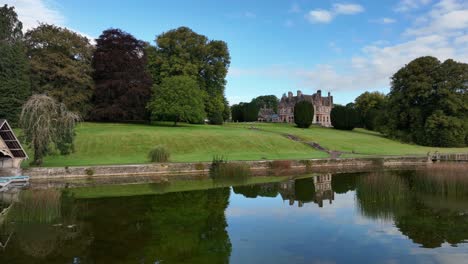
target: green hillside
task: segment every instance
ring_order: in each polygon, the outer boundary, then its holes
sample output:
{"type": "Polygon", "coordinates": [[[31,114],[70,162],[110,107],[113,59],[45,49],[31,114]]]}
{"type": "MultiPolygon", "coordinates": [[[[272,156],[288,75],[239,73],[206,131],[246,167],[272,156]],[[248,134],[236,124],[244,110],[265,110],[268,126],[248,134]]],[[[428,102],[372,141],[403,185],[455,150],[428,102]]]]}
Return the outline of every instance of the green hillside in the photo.
{"type": "Polygon", "coordinates": [[[302,143],[286,138],[283,134],[291,134],[305,141],[313,141],[329,149],[356,153],[346,156],[377,155],[425,155],[428,151],[451,152],[468,152],[468,148],[458,149],[453,149],[430,148],[396,142],[385,138],[376,133],[359,129],[355,131],[340,131],[328,128],[314,127],[307,129],[301,129],[285,124],[229,124],[221,126],[201,125],[184,125],[177,127],[161,125],[157,126],[130,124],[93,123],[83,123],[77,126],[76,147],[74,153],[68,156],[50,155],[44,161],[43,166],[77,166],[115,164],[125,164],[146,163],[149,150],[156,145],[165,145],[171,152],[170,162],[181,162],[210,161],[214,155],[223,155],[230,160],[291,159],[320,158],[328,158],[327,153],[316,150],[302,143]],[[253,125],[256,129],[251,129],[253,125]]]}

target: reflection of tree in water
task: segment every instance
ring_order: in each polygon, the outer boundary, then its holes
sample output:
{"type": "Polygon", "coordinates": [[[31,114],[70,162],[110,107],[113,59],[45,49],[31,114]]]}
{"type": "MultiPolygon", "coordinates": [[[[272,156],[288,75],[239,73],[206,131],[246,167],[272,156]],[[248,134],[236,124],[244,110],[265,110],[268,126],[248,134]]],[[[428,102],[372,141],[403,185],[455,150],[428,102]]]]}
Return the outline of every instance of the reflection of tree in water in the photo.
{"type": "Polygon", "coordinates": [[[229,188],[202,191],[171,193],[161,195],[82,200],[62,199],[62,204],[71,204],[80,212],[61,206],[62,222],[67,223],[67,215],[78,215],[77,226],[72,228],[44,223],[26,223],[16,226],[15,240],[8,247],[7,254],[0,254],[0,263],[70,263],[75,259],[82,263],[119,263],[154,263],[158,261],[165,263],[228,263],[232,246],[226,229],[226,221],[224,213],[229,201],[229,188]]]}
{"type": "Polygon", "coordinates": [[[228,187],[203,191],[191,192],[182,192],[162,195],[153,199],[149,213],[151,217],[152,244],[147,248],[149,256],[153,256],[152,261],[158,260],[168,263],[228,263],[231,250],[231,245],[228,234],[226,230],[226,221],[224,212],[228,205],[230,191],[228,187]]]}
{"type": "Polygon", "coordinates": [[[468,239],[468,178],[463,174],[457,174],[445,175],[443,170],[436,172],[432,170],[420,170],[416,171],[375,173],[362,175],[358,181],[356,195],[359,207],[363,215],[373,218],[386,219],[393,219],[397,228],[415,242],[429,248],[439,247],[445,242],[455,245],[468,239]]]}
{"type": "Polygon", "coordinates": [[[71,198],[68,193],[53,189],[37,190],[23,191],[18,202],[13,205],[8,215],[8,220],[7,225],[11,228],[12,236],[3,254],[0,254],[0,263],[59,263],[70,262],[74,256],[83,251],[89,243],[89,236],[84,235],[82,223],[77,222],[76,218],[78,207],[69,208],[71,198]],[[72,242],[73,246],[69,247],[72,242]]]}

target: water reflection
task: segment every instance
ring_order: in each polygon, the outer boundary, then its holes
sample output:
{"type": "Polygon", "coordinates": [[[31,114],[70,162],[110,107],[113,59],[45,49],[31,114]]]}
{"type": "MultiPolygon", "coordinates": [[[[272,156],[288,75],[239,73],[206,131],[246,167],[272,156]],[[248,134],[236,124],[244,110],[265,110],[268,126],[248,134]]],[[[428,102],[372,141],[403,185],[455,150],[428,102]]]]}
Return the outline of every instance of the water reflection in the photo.
{"type": "Polygon", "coordinates": [[[429,170],[393,171],[341,174],[323,174],[276,183],[248,185],[229,188],[216,188],[208,190],[171,193],[156,195],[122,197],[99,199],[75,199],[68,191],[50,190],[29,191],[21,194],[0,229],[0,244],[9,239],[7,247],[0,251],[0,263],[117,263],[163,263],[255,263],[264,258],[270,263],[311,263],[315,261],[328,261],[334,263],[360,263],[367,261],[406,263],[442,262],[440,249],[445,250],[447,244],[455,247],[444,258],[453,261],[458,257],[466,255],[468,235],[468,180],[463,169],[434,167],[429,170]],[[234,210],[241,210],[249,214],[234,214],[234,210]],[[417,251],[418,246],[430,251],[417,251]],[[285,212],[278,218],[278,212],[285,212]]]}

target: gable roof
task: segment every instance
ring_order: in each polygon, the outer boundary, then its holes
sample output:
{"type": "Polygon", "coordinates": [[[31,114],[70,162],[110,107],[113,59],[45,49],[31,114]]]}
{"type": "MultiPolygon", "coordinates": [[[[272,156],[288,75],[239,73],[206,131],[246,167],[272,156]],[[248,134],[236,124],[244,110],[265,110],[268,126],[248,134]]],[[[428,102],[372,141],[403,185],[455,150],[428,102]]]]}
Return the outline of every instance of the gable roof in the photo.
{"type": "Polygon", "coordinates": [[[4,141],[9,151],[13,156],[13,158],[21,158],[26,159],[29,157],[28,156],[21,145],[7,121],[4,119],[0,119],[0,140],[4,141]]]}

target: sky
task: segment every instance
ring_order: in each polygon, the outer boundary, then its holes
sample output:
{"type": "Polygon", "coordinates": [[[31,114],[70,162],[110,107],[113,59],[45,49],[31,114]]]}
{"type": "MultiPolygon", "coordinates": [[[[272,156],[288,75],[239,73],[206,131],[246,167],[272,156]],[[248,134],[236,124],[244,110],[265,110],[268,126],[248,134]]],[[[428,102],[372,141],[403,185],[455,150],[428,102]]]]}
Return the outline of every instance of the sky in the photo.
{"type": "Polygon", "coordinates": [[[388,94],[390,87],[390,78],[397,70],[417,57],[429,55],[444,60],[450,58],[460,62],[468,63],[468,0],[336,0],[191,0],[132,0],[78,0],[0,0],[0,4],[14,5],[25,30],[35,27],[40,21],[66,27],[90,38],[97,38],[103,30],[110,28],[120,28],[143,40],[153,44],[157,35],[180,26],[188,26],[197,33],[205,35],[210,39],[226,41],[232,58],[227,78],[226,95],[230,103],[247,102],[256,96],[273,94],[279,97],[284,93],[300,90],[306,94],[311,94],[320,89],[324,93],[331,92],[336,103],[347,104],[364,91],[380,91],[388,94]]]}

